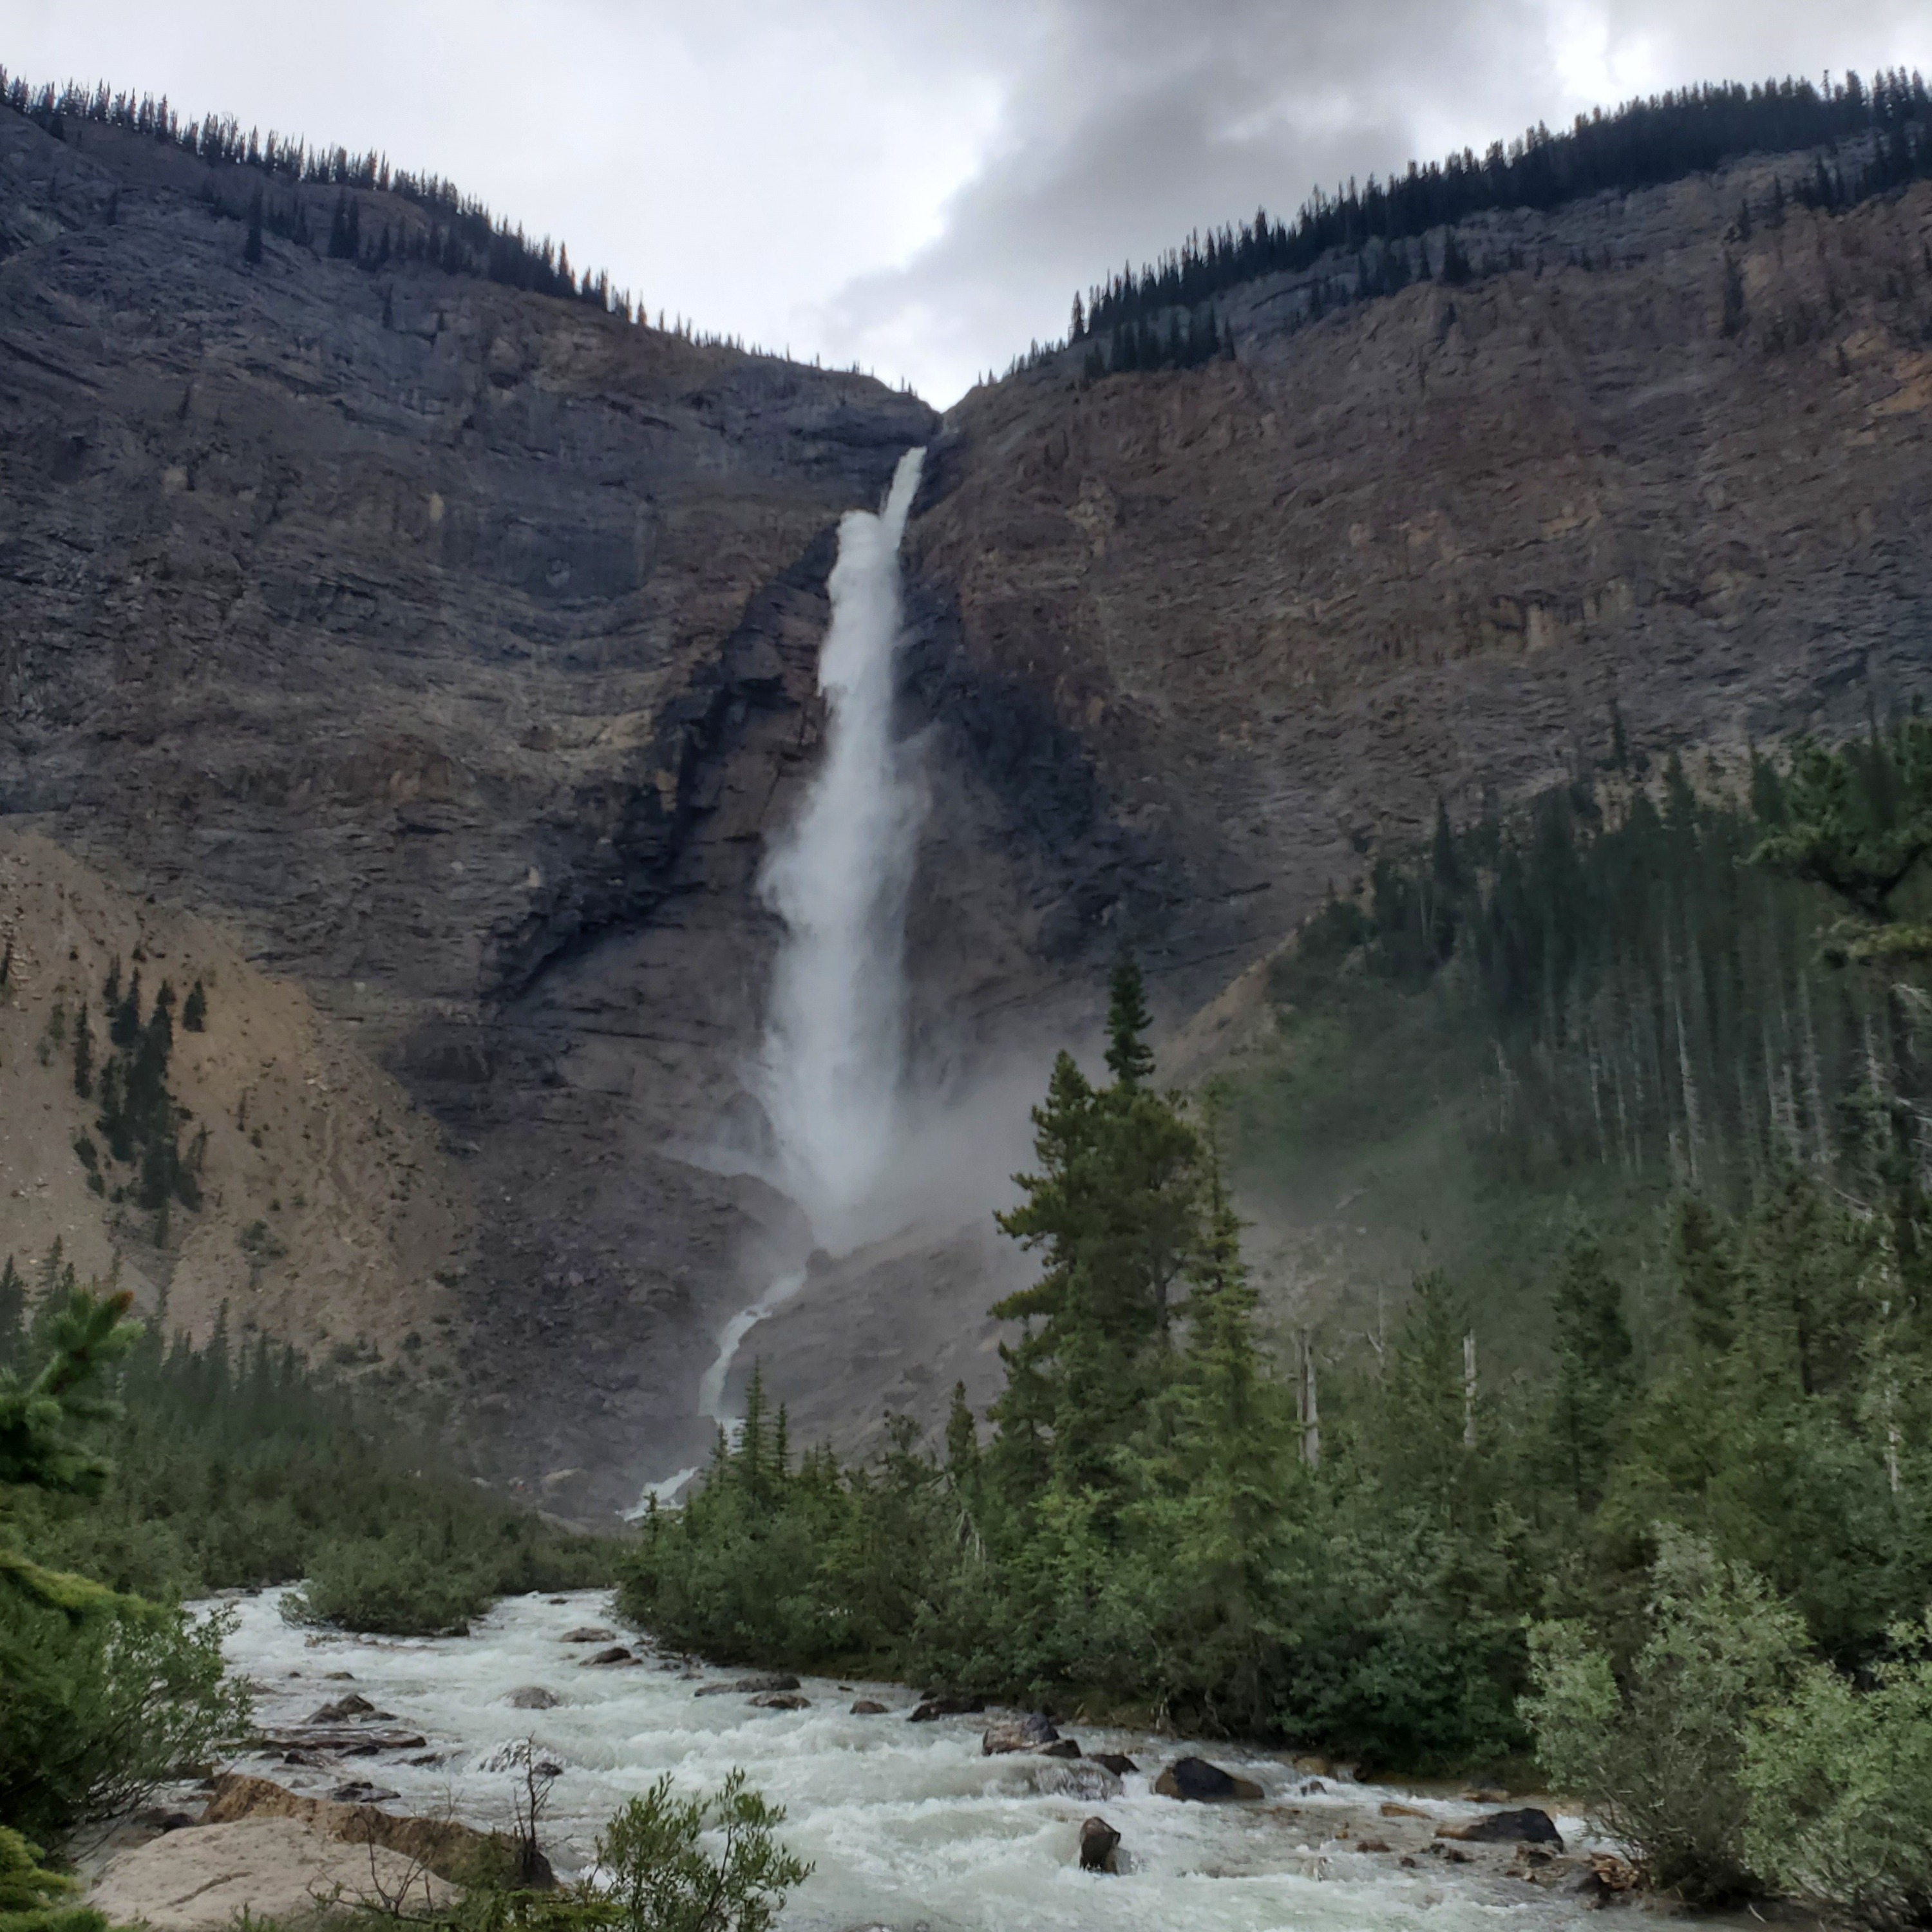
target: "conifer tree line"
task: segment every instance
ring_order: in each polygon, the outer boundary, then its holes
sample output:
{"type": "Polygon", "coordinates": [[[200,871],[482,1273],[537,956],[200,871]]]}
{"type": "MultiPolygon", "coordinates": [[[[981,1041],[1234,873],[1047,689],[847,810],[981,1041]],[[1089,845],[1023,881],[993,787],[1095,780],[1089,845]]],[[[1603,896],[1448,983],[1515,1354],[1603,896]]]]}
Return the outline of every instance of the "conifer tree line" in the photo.
{"type": "MultiPolygon", "coordinates": [[[[1604,190],[1629,191],[1706,172],[1750,153],[1827,148],[1788,184],[1779,178],[1759,214],[1775,226],[1787,202],[1834,213],[1932,175],[1932,104],[1918,72],[1886,71],[1868,87],[1855,73],[1826,88],[1801,80],[1693,87],[1580,116],[1570,132],[1553,134],[1540,124],[1514,142],[1423,166],[1412,161],[1405,175],[1314,193],[1291,224],[1258,211],[1252,222],[1195,234],[1154,262],[1123,271],[1075,299],[1066,341],[1034,344],[1006,370],[1009,376],[1052,364],[1066,348],[1084,344],[1083,380],[1126,370],[1188,368],[1234,350],[1228,318],[1215,297],[1268,274],[1306,272],[1333,254],[1334,268],[1306,284],[1290,326],[1305,326],[1345,306],[1396,294],[1414,282],[1436,280],[1450,286],[1528,266],[1520,248],[1474,254],[1455,224],[1477,213],[1524,208],[1546,210],[1604,190]]],[[[1586,269],[1613,266],[1613,255],[1572,250],[1568,265],[1586,269]]],[[[1748,240],[1753,211],[1741,206],[1737,232],[1748,240]]]]}
{"type": "MultiPolygon", "coordinates": [[[[1932,837],[1932,728],[1910,718],[1850,743],[1756,760],[1744,790],[1634,758],[1618,730],[1604,767],[1515,820],[1500,813],[1378,866],[1358,899],[1332,900],[1275,977],[1282,1007],[1386,1024],[1392,1001],[1438,1006],[1479,1062],[1507,1061],[1496,1176],[1641,1168],[1649,1184],[1574,1200],[1528,1311],[1498,1304],[1486,1279],[1429,1270],[1411,1281],[1391,1321],[1283,1330],[1244,1258],[1227,1178],[1240,1110],[1191,1106],[1155,1083],[1142,989],[1130,964],[1114,977],[1104,1082],[1062,1054],[1034,1115],[1035,1158],[1002,1227],[1038,1258],[1034,1283],[1004,1303],[1005,1387],[982,1417],[956,1399],[942,1447],[901,1418],[869,1467],[796,1448],[754,1375],[744,1420],[687,1504],[648,1516],[622,1593],[628,1615],[712,1657],[881,1672],[1096,1715],[1119,1706],[1412,1772],[1564,1759],[1562,1671],[1601,1655],[1612,1688],[1586,1705],[1600,1732],[1677,1588],[1742,1645],[1775,1607],[1784,1694],[1801,1666],[1834,1697],[1920,1668],[1909,1626],[1932,1598],[1932,1268],[1922,1159],[1924,1087],[1912,1044],[1932,930],[1913,923],[1932,837]]],[[[1770,1880],[1738,1848],[1739,1822],[1725,1845],[1663,1880],[1723,1892],[1770,1880]]],[[[1719,1742],[1734,1784],[1744,1747],[1739,1705],[1719,1742]]]]}
{"type": "MultiPolygon", "coordinates": [[[[64,140],[69,124],[111,125],[178,148],[218,170],[248,169],[260,178],[230,214],[248,221],[244,260],[260,262],[265,232],[306,248],[324,242],[329,256],[358,261],[372,271],[413,262],[591,305],[644,326],[650,319],[628,293],[614,289],[606,273],[580,273],[571,265],[567,248],[536,241],[441,177],[392,169],[386,155],[320,147],[250,129],[244,134],[232,116],[182,120],[166,98],[110,90],[106,84],[33,86],[0,67],[0,102],[64,140]],[[375,224],[364,215],[361,194],[392,195],[422,210],[426,224],[375,224]],[[334,189],[332,200],[304,192],[334,189]]],[[[676,331],[693,341],[722,345],[728,338],[700,334],[680,320],[676,331]]]]}

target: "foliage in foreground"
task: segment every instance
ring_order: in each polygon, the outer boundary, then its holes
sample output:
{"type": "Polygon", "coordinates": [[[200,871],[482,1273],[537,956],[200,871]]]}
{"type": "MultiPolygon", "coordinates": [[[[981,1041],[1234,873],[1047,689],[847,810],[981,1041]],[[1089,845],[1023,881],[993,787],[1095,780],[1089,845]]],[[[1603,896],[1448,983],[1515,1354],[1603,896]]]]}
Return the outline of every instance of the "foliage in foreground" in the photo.
{"type": "Polygon", "coordinates": [[[1893,1654],[1874,1666],[1870,1687],[1862,1690],[1843,1675],[1821,1665],[1808,1667],[1790,1702],[1763,1712],[1748,1738],[1742,1778],[1750,1804],[1745,1844],[1750,1866],[1769,1883],[1831,1917],[1888,1932],[1932,1925],[1932,1619],[1893,1631],[1893,1654]]]}
{"type": "Polygon", "coordinates": [[[1545,1622],[1532,1633],[1534,1691],[1523,1706],[1536,1734],[1538,1759],[1562,1789],[1585,1796],[1598,1828],[1630,1850],[1653,1883],[1678,1890],[1694,1904],[1714,1904],[1748,1890],[1752,1865],[1745,1846],[1749,1808],[1741,1772],[1749,1726],[1790,1694],[1806,1648],[1803,1624],[1748,1568],[1717,1561],[1707,1547],[1679,1532],[1665,1530],[1653,1568],[1642,1646],[1621,1671],[1584,1623],[1545,1622]]]}
{"type": "MultiPolygon", "coordinates": [[[[224,1678],[220,1621],[192,1622],[183,1613],[44,1567],[19,1550],[11,1533],[21,1498],[56,1494],[83,1500],[100,1494],[110,1472],[87,1441],[89,1430],[112,1419],[112,1405],[100,1391],[106,1377],[136,1345],[137,1330],[126,1318],[130,1298],[74,1291],[44,1313],[43,1359],[30,1378],[0,1369],[0,1816],[44,1840],[56,1838],[81,1819],[124,1807],[238,1730],[247,1715],[246,1693],[224,1678]]],[[[30,1886],[31,1872],[15,1869],[11,1882],[30,1886]]],[[[24,1854],[16,1843],[4,1848],[14,1867],[24,1854]]]]}
{"type": "Polygon", "coordinates": [[[349,1914],[341,1932],[380,1932],[400,1923],[446,1932],[771,1932],[789,1892],[809,1877],[813,1867],[793,1855],[776,1835],[786,1813],[747,1786],[745,1772],[734,1768],[716,1792],[684,1797],[674,1795],[668,1773],[617,1811],[597,1837],[594,1867],[581,1881],[557,1889],[533,1892],[500,1885],[476,1885],[441,1912],[349,1914]]]}

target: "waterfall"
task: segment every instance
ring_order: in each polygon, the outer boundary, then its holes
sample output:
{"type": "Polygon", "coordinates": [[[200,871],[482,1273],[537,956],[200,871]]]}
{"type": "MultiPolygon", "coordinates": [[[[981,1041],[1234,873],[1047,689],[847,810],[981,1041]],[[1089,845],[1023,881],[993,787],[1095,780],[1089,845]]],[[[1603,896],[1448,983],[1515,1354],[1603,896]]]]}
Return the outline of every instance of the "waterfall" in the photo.
{"type": "MultiPolygon", "coordinates": [[[[840,524],[838,557],[829,580],[832,618],[820,656],[819,682],[827,711],[825,755],[796,820],[764,866],[758,890],[784,923],[755,1085],[773,1132],[778,1181],[807,1214],[815,1241],[831,1250],[848,1249],[871,1232],[865,1217],[904,1138],[904,983],[902,924],[926,794],[892,738],[894,663],[902,627],[898,548],[925,454],[915,448],[902,457],[880,511],[848,512],[840,524]]],[[[743,1341],[756,1324],[804,1287],[804,1269],[783,1270],[726,1324],[699,1390],[698,1414],[730,1432],[740,1419],[727,1408],[728,1379],[743,1341]]],[[[693,1466],[647,1485],[634,1513],[675,1500],[698,1472],[693,1466]]]]}
{"type": "Polygon", "coordinates": [[[759,889],[786,928],[773,978],[758,1084],[776,1145],[781,1182],[808,1214],[820,1244],[838,1249],[862,1238],[865,1214],[899,1143],[906,1026],[902,926],[926,794],[892,739],[894,664],[902,624],[898,549],[925,454],[914,448],[902,458],[880,512],[849,512],[841,522],[838,559],[829,580],[832,617],[820,656],[819,685],[827,707],[826,755],[794,828],[767,862],[759,889]]]}

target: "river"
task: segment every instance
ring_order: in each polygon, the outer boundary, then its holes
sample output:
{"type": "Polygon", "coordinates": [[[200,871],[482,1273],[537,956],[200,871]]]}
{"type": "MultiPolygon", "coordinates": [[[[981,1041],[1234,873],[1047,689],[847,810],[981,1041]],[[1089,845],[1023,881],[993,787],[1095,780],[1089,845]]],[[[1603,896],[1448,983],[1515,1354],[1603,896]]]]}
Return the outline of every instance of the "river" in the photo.
{"type": "Polygon", "coordinates": [[[683,1790],[715,1787],[734,1766],[789,1814],[780,1835],[817,1868],[787,1908],[785,1932],[844,1932],[856,1927],[938,1932],[1404,1932],[1573,1928],[1582,1905],[1502,1874],[1502,1852],[1486,1849],[1467,1868],[1423,1855],[1405,1868],[1396,1852],[1424,1850],[1430,1819],[1383,1825],[1390,1852],[1352,1849],[1379,1800],[1396,1797],[1435,1817],[1474,1816],[1474,1805],[1305,1778],[1280,1757],[1216,1746],[1202,1754],[1263,1785],[1264,1802],[1220,1807],[1177,1802],[1153,1794],[1151,1778],[1187,1748],[1174,1739],[1067,1724],[1087,1750],[1125,1751],[1142,1768],[1104,1798],[1052,1787],[1098,1769],[1031,1756],[983,1757],[980,1718],[907,1723],[914,1699],[902,1687],[804,1682],[811,1708],[793,1713],[751,1707],[743,1695],[694,1696],[698,1685],[739,1674],[692,1669],[634,1641],[613,1620],[604,1592],[506,1600],[462,1639],[396,1640],[319,1632],[284,1622],[273,1590],[241,1600],[229,1652],[233,1666],[259,1685],[257,1718],[267,1730],[293,1724],[352,1689],[426,1739],[422,1748],[304,1768],[264,1753],[237,1766],[320,1796],[354,1778],[395,1793],[387,1808],[454,1816],[483,1826],[509,1822],[514,1784],[506,1753],[526,1738],[556,1766],[545,1844],[562,1872],[584,1868],[599,1823],[666,1770],[683,1790]],[[1098,1813],[1120,1832],[1130,1868],[1118,1876],[1082,1874],[1076,1859],[1080,1823],[1098,1813]],[[581,1660],[599,1646],[563,1641],[584,1625],[607,1626],[644,1657],[637,1665],[589,1667],[581,1660]],[[562,1700],[545,1711],[512,1708],[508,1693],[542,1686],[562,1700]],[[851,1715],[855,1696],[887,1704],[884,1716],[851,1715]]]}

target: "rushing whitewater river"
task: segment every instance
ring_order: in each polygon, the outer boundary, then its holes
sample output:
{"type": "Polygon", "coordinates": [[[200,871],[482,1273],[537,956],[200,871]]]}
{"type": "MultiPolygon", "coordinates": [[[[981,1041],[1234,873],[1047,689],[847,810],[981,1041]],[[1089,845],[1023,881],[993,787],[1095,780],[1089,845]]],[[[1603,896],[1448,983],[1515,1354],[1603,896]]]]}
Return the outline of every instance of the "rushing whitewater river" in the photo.
{"type": "MultiPolygon", "coordinates": [[[[817,1868],[787,1908],[786,1932],[835,1932],[879,1925],[900,1932],[1336,1932],[1415,1928],[1418,1932],[1538,1932],[1576,1924],[1582,1905],[1501,1874],[1501,1852],[1487,1849],[1468,1867],[1352,1849],[1380,1798],[1398,1797],[1440,1817],[1475,1815],[1475,1806],[1327,1781],[1318,1789],[1281,1759],[1216,1747],[1204,1754],[1263,1785],[1264,1802],[1217,1806],[1180,1803],[1153,1794],[1152,1778],[1187,1748],[1174,1740],[1068,1725],[1087,1750],[1125,1751],[1142,1768],[1102,1796],[1098,1767],[1026,1756],[982,1756],[983,1718],[908,1724],[913,1698],[903,1688],[805,1680],[808,1710],[752,1708],[742,1694],[695,1696],[699,1684],[735,1677],[656,1654],[614,1623],[604,1593],[506,1600],[464,1639],[394,1641],[319,1633],[285,1622],[272,1591],[243,1600],[229,1650],[234,1666],[258,1684],[257,1720],[266,1731],[299,1724],[321,1704],[356,1691],[424,1741],[420,1748],[302,1766],[271,1750],[237,1766],[320,1796],[352,1780],[395,1794],[387,1808],[453,1815],[482,1826],[509,1822],[514,1779],[507,1753],[526,1738],[562,1772],[554,1787],[546,1843],[561,1871],[586,1867],[597,1827],[625,1800],[668,1770],[682,1790],[714,1788],[734,1766],[789,1814],[780,1835],[817,1868]],[[1121,1832],[1129,1869],[1116,1876],[1082,1874],[1076,1864],[1080,1823],[1097,1813],[1121,1832]],[[608,1627],[644,1659],[631,1666],[586,1666],[598,1645],[564,1640],[584,1626],[608,1627]],[[511,1693],[540,1686],[562,1700],[547,1710],[514,1708],[511,1693]],[[887,1705],[887,1715],[851,1715],[859,1696],[887,1705]]],[[[1380,1829],[1421,1850],[1430,1822],[1406,1819],[1380,1829]]]]}

